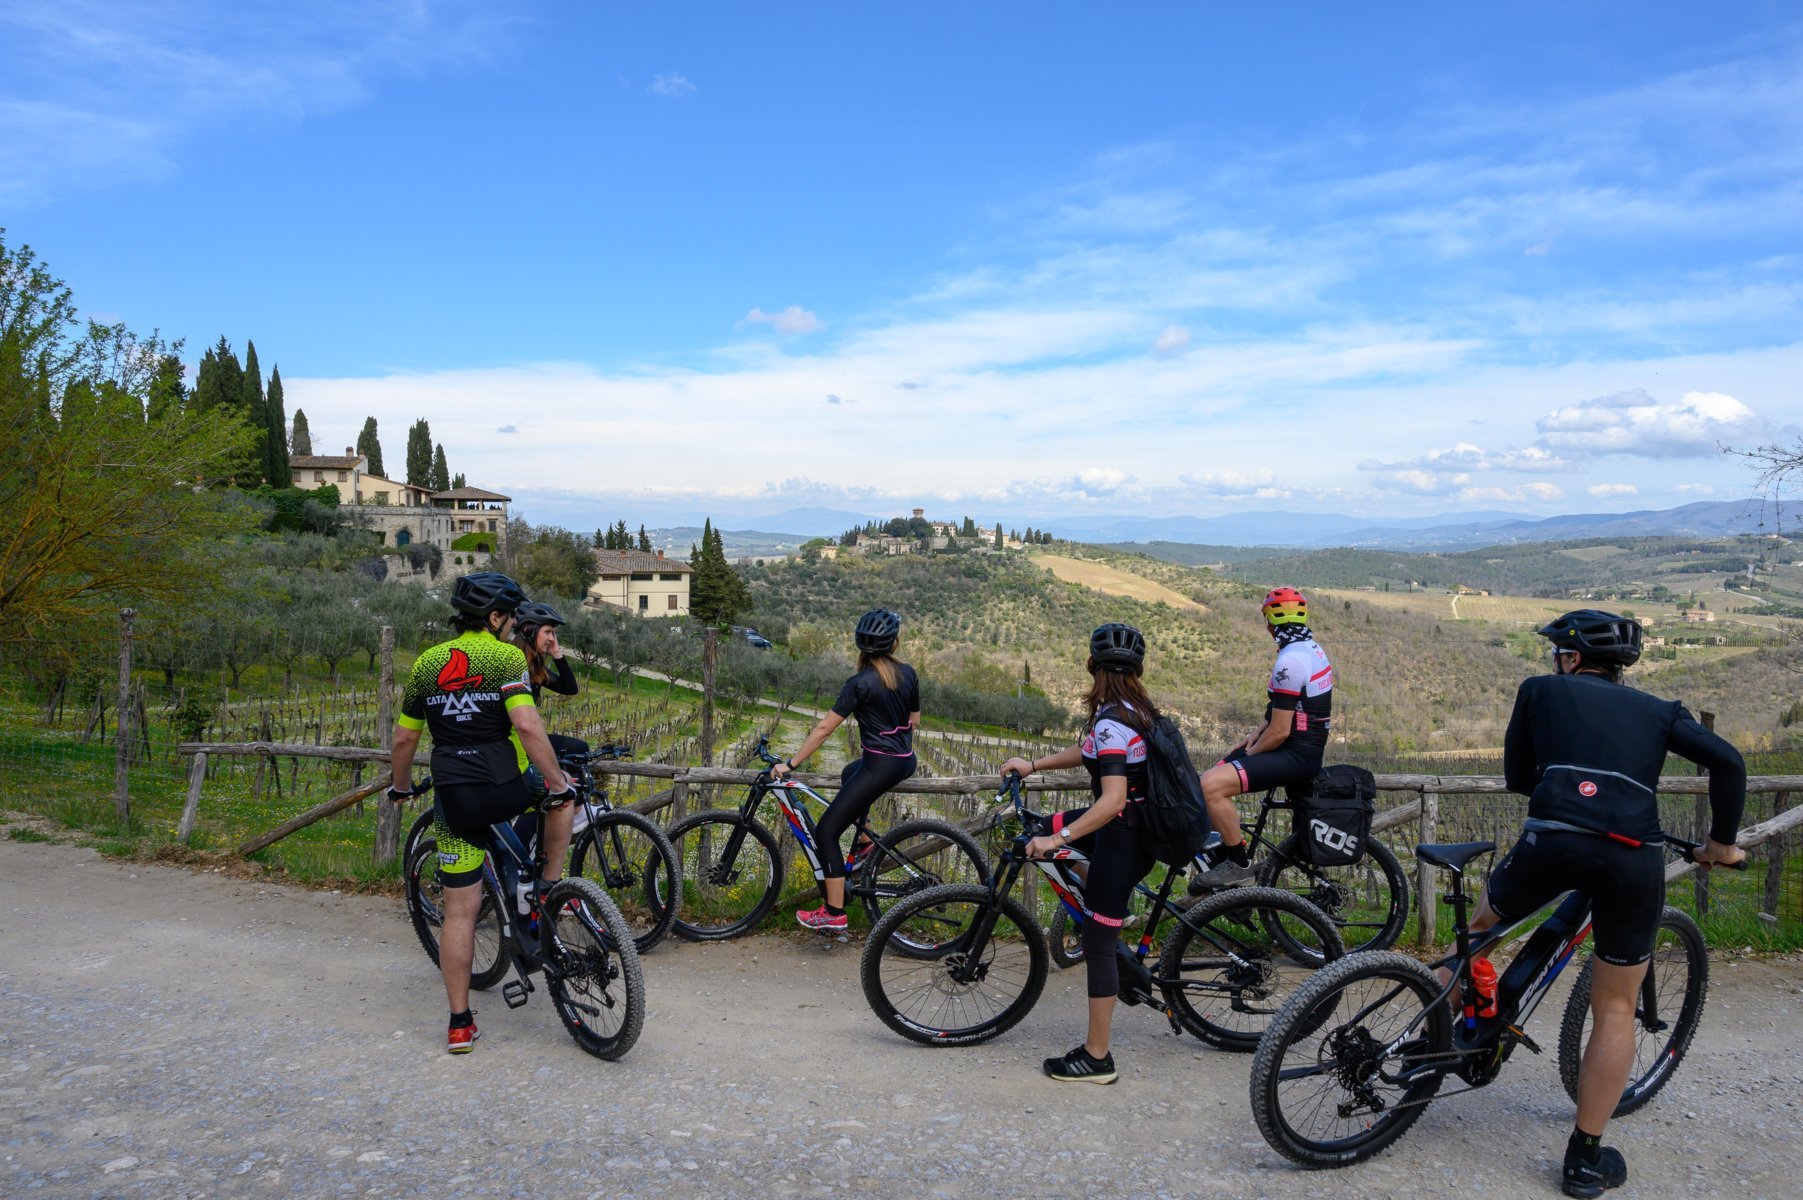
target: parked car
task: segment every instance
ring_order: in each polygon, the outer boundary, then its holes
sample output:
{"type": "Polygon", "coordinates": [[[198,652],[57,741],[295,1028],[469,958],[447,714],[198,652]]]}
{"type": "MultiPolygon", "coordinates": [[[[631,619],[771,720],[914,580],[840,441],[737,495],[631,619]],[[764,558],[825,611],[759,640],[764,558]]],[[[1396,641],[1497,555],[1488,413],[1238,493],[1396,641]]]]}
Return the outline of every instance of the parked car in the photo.
{"type": "Polygon", "coordinates": [[[772,642],[753,629],[746,628],[743,635],[747,643],[756,649],[772,649],[772,642]]]}

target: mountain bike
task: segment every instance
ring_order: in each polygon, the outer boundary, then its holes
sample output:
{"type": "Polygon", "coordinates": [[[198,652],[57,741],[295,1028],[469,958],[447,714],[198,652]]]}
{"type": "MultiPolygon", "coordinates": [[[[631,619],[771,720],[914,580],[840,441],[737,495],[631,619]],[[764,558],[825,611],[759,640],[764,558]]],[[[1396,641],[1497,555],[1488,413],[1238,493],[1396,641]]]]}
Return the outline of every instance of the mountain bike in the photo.
{"type": "MultiPolygon", "coordinates": [[[[862,990],[879,1019],[903,1037],[932,1046],[985,1042],[1013,1027],[1034,1007],[1045,983],[1049,956],[1044,931],[1022,903],[1009,894],[1030,862],[1040,870],[1065,910],[1079,920],[1090,917],[1083,893],[1088,857],[1071,846],[1061,846],[1047,859],[1028,860],[1026,844],[1045,827],[1045,817],[1026,808],[1018,776],[1009,776],[997,798],[1012,805],[1020,828],[992,877],[984,884],[946,884],[897,902],[874,927],[859,964],[862,990]],[[917,948],[912,954],[897,951],[897,938],[917,948]]],[[[1323,962],[1338,961],[1345,952],[1333,922],[1310,902],[1288,891],[1263,888],[1227,888],[1181,912],[1169,908],[1169,893],[1180,872],[1168,868],[1134,950],[1118,944],[1122,1004],[1155,1008],[1167,1017],[1174,1033],[1187,1030],[1211,1046],[1250,1053],[1281,1003],[1315,968],[1298,963],[1266,931],[1273,922],[1283,925],[1289,942],[1313,946],[1323,962]],[[1167,910],[1176,923],[1153,970],[1145,961],[1167,910]]]]}
{"type": "MultiPolygon", "coordinates": [[[[563,878],[540,897],[530,889],[543,864],[543,813],[535,811],[530,838],[522,840],[512,822],[492,824],[483,869],[483,899],[477,923],[479,948],[484,927],[498,927],[497,970],[488,987],[511,965],[517,976],[501,989],[508,1008],[523,1007],[535,989],[530,975],[542,971],[551,1000],[568,1032],[583,1051],[609,1061],[625,1056],[639,1037],[646,1008],[642,972],[630,928],[611,899],[591,879],[563,878]]],[[[438,931],[443,922],[426,923],[410,889],[408,906],[421,942],[434,963],[438,962],[438,931]]],[[[415,795],[432,788],[429,778],[414,788],[415,795]]]]}
{"type": "MultiPolygon", "coordinates": [[[[629,810],[613,808],[587,763],[597,760],[614,760],[630,756],[631,748],[611,743],[584,755],[565,755],[559,765],[578,792],[569,868],[571,876],[592,877],[608,890],[630,927],[639,953],[650,951],[670,931],[680,900],[680,864],[665,832],[651,819],[629,810]]],[[[436,813],[429,808],[416,819],[403,846],[404,881],[416,931],[436,962],[436,929],[442,913],[442,892],[436,876],[436,840],[431,836],[436,813]]],[[[471,987],[489,989],[506,973],[497,918],[485,906],[479,920],[471,987]]],[[[533,836],[535,814],[529,813],[515,820],[515,833],[522,841],[533,836]]],[[[543,794],[536,770],[528,782],[543,794]]]]}
{"type": "MultiPolygon", "coordinates": [[[[824,810],[829,802],[795,778],[774,779],[768,768],[783,761],[770,751],[767,737],[760,737],[752,755],[765,764],[738,808],[697,812],[675,823],[668,831],[677,853],[684,882],[682,906],[674,927],[679,936],[698,941],[724,940],[754,929],[774,907],[783,884],[784,866],[776,838],[754,815],[767,796],[774,796],[787,825],[817,879],[824,879],[809,800],[824,810]]],[[[988,861],[973,837],[956,826],[930,818],[910,819],[881,834],[862,817],[854,824],[854,850],[847,858],[847,901],[857,900],[873,923],[897,900],[950,881],[987,879],[988,861]]]]}
{"type": "MultiPolygon", "coordinates": [[[[1369,1159],[1398,1138],[1415,1122],[1449,1076],[1461,1079],[1469,1092],[1488,1085],[1518,1046],[1543,1052],[1523,1026],[1590,933],[1591,899],[1575,891],[1549,905],[1553,914],[1534,928],[1539,912],[1473,936],[1468,930],[1464,870],[1471,860],[1496,849],[1491,841],[1418,846],[1417,858],[1451,873],[1455,952],[1430,965],[1394,952],[1361,953],[1326,967],[1296,991],[1276,1016],[1258,1049],[1251,1076],[1251,1104],[1259,1128],[1274,1150],[1307,1167],[1343,1166],[1369,1159]],[[1531,929],[1531,934],[1497,982],[1495,1017],[1480,1016],[1471,962],[1531,929]],[[1464,1016],[1456,1018],[1450,1003],[1456,992],[1464,1016]],[[1452,973],[1443,984],[1435,970],[1452,973]]],[[[1653,1099],[1682,1060],[1700,1020],[1708,985],[1708,959],[1702,934],[1690,916],[1667,906],[1660,921],[1653,955],[1636,1007],[1636,1062],[1615,1114],[1631,1113],[1653,1099]]],[[[1557,1047],[1561,1081],[1575,1101],[1593,965],[1587,961],[1567,1003],[1557,1047]]],[[[1700,846],[1666,835],[1667,849],[1689,859],[1700,846]]]]}
{"type": "MultiPolygon", "coordinates": [[[[1366,838],[1364,855],[1355,864],[1319,867],[1310,860],[1307,837],[1295,830],[1275,843],[1265,832],[1272,812],[1296,810],[1293,801],[1278,798],[1277,787],[1264,794],[1255,823],[1241,824],[1251,853],[1265,852],[1256,864],[1256,886],[1290,891],[1305,898],[1328,915],[1339,930],[1347,952],[1386,949],[1395,944],[1405,928],[1410,896],[1408,880],[1393,851],[1374,838],[1366,838]]],[[[1047,924],[1052,962],[1063,969],[1084,961],[1079,930],[1062,907],[1047,924]]],[[[1296,959],[1320,965],[1312,947],[1288,939],[1282,922],[1272,922],[1267,932],[1296,959]]],[[[1131,899],[1129,924],[1143,920],[1149,909],[1153,891],[1141,883],[1131,899]]],[[[1226,889],[1206,889],[1191,881],[1189,895],[1209,896],[1226,889]]],[[[1198,872],[1205,871],[1212,863],[1200,853],[1191,865],[1198,872]]]]}

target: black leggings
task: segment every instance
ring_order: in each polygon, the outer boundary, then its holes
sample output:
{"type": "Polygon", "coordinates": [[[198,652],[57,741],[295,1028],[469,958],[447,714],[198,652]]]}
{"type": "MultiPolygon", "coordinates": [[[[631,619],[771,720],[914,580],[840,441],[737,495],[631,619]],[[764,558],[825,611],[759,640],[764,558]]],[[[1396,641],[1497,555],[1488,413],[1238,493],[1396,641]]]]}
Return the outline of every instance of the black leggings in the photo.
{"type": "Polygon", "coordinates": [[[815,826],[816,846],[825,878],[843,878],[845,874],[844,858],[840,840],[847,829],[866,815],[876,800],[889,790],[915,773],[917,761],[913,755],[897,757],[867,753],[842,768],[840,791],[815,826]]]}
{"type": "MultiPolygon", "coordinates": [[[[1128,915],[1130,898],[1135,887],[1156,864],[1137,831],[1129,827],[1124,820],[1117,817],[1092,833],[1072,840],[1071,845],[1089,856],[1090,864],[1083,892],[1093,918],[1084,922],[1082,937],[1087,975],[1088,994],[1092,999],[1119,995],[1119,972],[1116,950],[1119,931],[1128,915]]],[[[1083,815],[1088,808],[1053,814],[1052,829],[1054,834],[1083,815]]]]}

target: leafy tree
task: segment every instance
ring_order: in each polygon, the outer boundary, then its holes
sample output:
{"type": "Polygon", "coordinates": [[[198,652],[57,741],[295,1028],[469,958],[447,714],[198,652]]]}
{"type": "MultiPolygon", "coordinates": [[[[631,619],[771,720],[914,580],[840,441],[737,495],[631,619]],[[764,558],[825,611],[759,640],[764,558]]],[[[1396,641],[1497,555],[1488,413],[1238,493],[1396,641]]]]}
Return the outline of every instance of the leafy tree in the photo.
{"type": "Polygon", "coordinates": [[[251,432],[234,412],[203,414],[186,405],[166,409],[149,421],[145,408],[160,365],[181,347],[131,333],[123,324],[80,323],[72,294],[25,246],[13,251],[0,239],[0,501],[8,515],[0,527],[0,645],[40,654],[56,633],[110,619],[120,605],[203,598],[219,573],[210,551],[221,535],[244,529],[253,515],[208,486],[228,478],[249,448],[251,432]]]}
{"type": "Polygon", "coordinates": [[[285,488],[292,485],[292,474],[290,466],[283,387],[278,366],[273,370],[265,400],[266,422],[266,458],[265,475],[271,486],[285,488]]]}
{"type": "Polygon", "coordinates": [[[978,530],[973,519],[969,515],[965,515],[960,535],[966,537],[974,538],[978,536],[978,530]]]}
{"type": "Polygon", "coordinates": [[[638,533],[638,550],[645,552],[654,552],[654,548],[646,530],[645,526],[641,523],[638,533]]]}
{"type": "Polygon", "coordinates": [[[153,422],[183,408],[187,399],[187,390],[185,386],[185,367],[177,354],[165,354],[160,357],[153,377],[150,383],[146,417],[153,422]]]}
{"type": "Polygon", "coordinates": [[[369,472],[379,476],[386,477],[377,427],[377,419],[373,416],[369,416],[357,438],[356,451],[367,458],[369,472]]]}
{"type": "MultiPolygon", "coordinates": [[[[309,456],[313,453],[309,426],[304,410],[297,409],[293,421],[291,451],[295,456],[309,456]]],[[[272,395],[279,396],[279,367],[271,384],[272,395]]]]}
{"type": "Polygon", "coordinates": [[[449,472],[443,446],[439,443],[436,447],[432,463],[430,485],[431,489],[435,491],[449,491],[451,486],[449,472]]]}
{"type": "Polygon", "coordinates": [[[466,478],[464,474],[459,473],[452,476],[451,481],[451,486],[452,490],[463,488],[466,484],[466,478]]]}
{"type": "Polygon", "coordinates": [[[606,533],[597,527],[592,536],[592,544],[594,549],[602,549],[607,548],[606,543],[606,533]]]}
{"type": "Polygon", "coordinates": [[[580,599],[601,573],[592,548],[578,535],[556,526],[531,526],[522,520],[509,521],[507,551],[513,574],[530,595],[545,594],[580,599]]]}
{"type": "Polygon", "coordinates": [[[406,483],[420,487],[430,487],[432,468],[432,442],[428,422],[421,417],[409,429],[405,463],[406,483]]]}

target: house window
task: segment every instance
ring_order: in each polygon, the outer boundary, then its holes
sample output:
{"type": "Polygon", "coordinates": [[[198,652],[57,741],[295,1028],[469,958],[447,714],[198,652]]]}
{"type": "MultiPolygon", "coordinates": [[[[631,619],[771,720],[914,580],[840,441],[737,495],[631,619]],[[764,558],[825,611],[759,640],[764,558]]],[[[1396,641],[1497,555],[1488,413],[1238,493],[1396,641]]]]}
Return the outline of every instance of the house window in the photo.
{"type": "Polygon", "coordinates": [[[316,470],[313,474],[315,483],[325,483],[325,472],[316,470]]]}
{"type": "Polygon", "coordinates": [[[651,581],[653,578],[653,573],[634,573],[630,576],[633,581],[651,581]]]}
{"type": "Polygon", "coordinates": [[[341,470],[337,472],[337,481],[341,483],[349,481],[349,472],[346,470],[341,470]]]}
{"type": "Polygon", "coordinates": [[[619,574],[603,574],[602,579],[606,581],[617,582],[624,578],[619,574]]]}
{"type": "Polygon", "coordinates": [[[667,609],[675,612],[678,608],[678,597],[674,594],[667,596],[667,609]]]}
{"type": "Polygon", "coordinates": [[[648,612],[649,606],[649,596],[641,594],[638,598],[639,603],[638,607],[641,612],[648,612]]]}
{"type": "Polygon", "coordinates": [[[681,575],[677,573],[662,573],[659,577],[661,581],[668,582],[677,582],[681,580],[681,575]]]}
{"type": "Polygon", "coordinates": [[[497,521],[494,519],[490,519],[487,524],[488,531],[493,532],[497,532],[497,521]]]}

